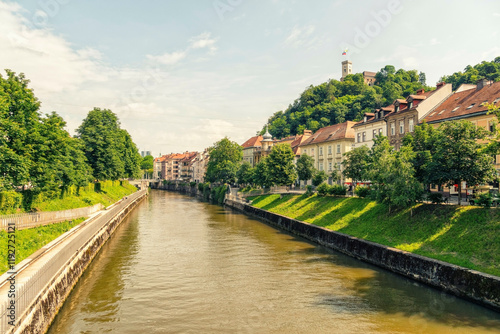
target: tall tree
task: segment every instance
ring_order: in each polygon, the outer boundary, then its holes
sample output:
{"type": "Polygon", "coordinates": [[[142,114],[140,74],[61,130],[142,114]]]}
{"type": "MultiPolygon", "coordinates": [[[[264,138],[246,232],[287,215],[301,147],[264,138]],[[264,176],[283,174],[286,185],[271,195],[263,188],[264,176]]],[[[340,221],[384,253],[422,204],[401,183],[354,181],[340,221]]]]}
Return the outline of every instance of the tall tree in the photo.
{"type": "Polygon", "coordinates": [[[437,140],[436,141],[437,148],[429,167],[428,175],[432,177],[432,183],[443,184],[450,186],[457,184],[458,188],[458,203],[460,206],[461,200],[462,182],[464,181],[470,186],[474,186],[492,180],[496,177],[496,172],[494,168],[492,156],[485,150],[485,146],[477,142],[485,138],[488,133],[482,127],[477,127],[469,121],[454,121],[452,122],[445,122],[440,126],[437,140]]]}
{"type": "Polygon", "coordinates": [[[136,178],[140,177],[140,165],[142,159],[140,155],[137,147],[133,141],[129,133],[125,129],[120,129],[121,143],[122,143],[121,154],[123,160],[124,166],[124,177],[131,178],[136,178]]]}
{"type": "Polygon", "coordinates": [[[78,136],[84,143],[84,150],[88,161],[92,168],[95,179],[102,180],[116,180],[126,175],[125,171],[123,134],[120,130],[120,125],[117,116],[110,110],[106,109],[94,108],[87,116],[77,130],[78,136]]]}
{"type": "Polygon", "coordinates": [[[217,142],[211,147],[209,149],[209,160],[205,177],[208,182],[229,183],[236,181],[236,174],[243,156],[241,146],[225,137],[217,142]]]}
{"type": "Polygon", "coordinates": [[[353,183],[353,190],[356,183],[364,180],[368,180],[369,154],[369,148],[364,145],[359,147],[355,148],[350,151],[345,153],[345,157],[342,163],[344,166],[343,175],[348,178],[351,178],[353,183]]]}
{"type": "Polygon", "coordinates": [[[297,175],[298,173],[298,179],[304,181],[307,185],[307,181],[311,179],[313,175],[314,169],[314,159],[310,156],[306,154],[302,154],[298,159],[296,165],[297,175]]]}
{"type": "Polygon", "coordinates": [[[297,178],[297,173],[295,169],[293,161],[295,156],[292,149],[290,145],[284,144],[278,144],[273,146],[271,151],[269,155],[266,160],[268,172],[269,182],[274,185],[292,185],[297,178]]]}
{"type": "Polygon", "coordinates": [[[245,185],[251,184],[253,183],[253,179],[255,170],[254,169],[248,161],[244,161],[240,166],[239,168],[236,176],[238,181],[238,184],[242,185],[247,184],[245,185]]]}

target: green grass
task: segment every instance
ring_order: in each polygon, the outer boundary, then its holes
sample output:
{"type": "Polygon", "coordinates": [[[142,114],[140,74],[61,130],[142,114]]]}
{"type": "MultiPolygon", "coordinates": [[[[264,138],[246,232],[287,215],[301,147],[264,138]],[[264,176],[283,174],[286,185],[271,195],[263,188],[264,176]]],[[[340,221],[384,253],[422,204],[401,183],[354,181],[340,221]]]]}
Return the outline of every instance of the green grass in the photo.
{"type": "MultiPolygon", "coordinates": [[[[51,241],[55,239],[59,236],[85,220],[85,218],[81,218],[71,221],[67,221],[39,227],[16,231],[15,236],[16,264],[20,262],[51,241]]],[[[0,262],[0,274],[5,273],[8,269],[8,263],[7,259],[8,251],[8,243],[7,245],[8,236],[6,231],[0,231],[0,258],[2,259],[0,262]]]]}
{"type": "Polygon", "coordinates": [[[476,270],[495,275],[500,277],[500,209],[488,209],[470,206],[461,207],[450,205],[417,204],[413,209],[413,217],[409,209],[396,212],[389,215],[387,206],[367,199],[357,198],[345,198],[287,195],[280,199],[280,195],[254,196],[252,204],[256,207],[320,226],[356,237],[476,270]]]}
{"type": "Polygon", "coordinates": [[[92,187],[81,188],[79,196],[75,193],[67,195],[63,198],[53,199],[41,202],[36,202],[32,205],[38,211],[57,211],[90,206],[100,203],[106,207],[114,203],[123,197],[129,195],[137,190],[137,188],[126,181],[123,181],[121,186],[119,181],[106,181],[102,183],[102,187],[100,192],[95,192],[92,187]]]}

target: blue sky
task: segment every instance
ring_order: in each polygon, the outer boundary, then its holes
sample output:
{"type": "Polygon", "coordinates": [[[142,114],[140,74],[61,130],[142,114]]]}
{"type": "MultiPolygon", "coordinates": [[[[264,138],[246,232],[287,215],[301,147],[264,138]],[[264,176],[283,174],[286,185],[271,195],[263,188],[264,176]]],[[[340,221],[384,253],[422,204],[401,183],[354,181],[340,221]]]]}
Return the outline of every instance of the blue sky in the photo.
{"type": "Polygon", "coordinates": [[[225,136],[241,144],[259,130],[274,112],[286,109],[306,87],[340,77],[340,62],[348,58],[352,61],[355,72],[376,71],[388,64],[408,70],[415,69],[426,73],[428,85],[434,85],[442,75],[449,74],[484,60],[490,61],[500,55],[500,6],[496,0],[421,0],[383,0],[377,1],[343,0],[334,1],[234,0],[167,1],[93,0],[29,0],[18,2],[0,0],[0,63],[2,67],[25,73],[42,104],[42,112],[57,111],[68,123],[68,131],[73,134],[89,110],[95,107],[108,108],[115,112],[140,149],[153,151],[154,155],[195,150],[200,151],[225,136]],[[341,51],[349,47],[348,57],[342,56],[341,51]]]}

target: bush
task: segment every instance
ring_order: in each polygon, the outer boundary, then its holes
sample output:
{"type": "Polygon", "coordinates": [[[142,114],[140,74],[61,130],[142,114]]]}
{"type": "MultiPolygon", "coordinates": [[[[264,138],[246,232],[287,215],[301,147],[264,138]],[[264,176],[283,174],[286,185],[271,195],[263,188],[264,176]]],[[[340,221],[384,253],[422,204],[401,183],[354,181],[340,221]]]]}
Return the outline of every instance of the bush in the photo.
{"type": "Polygon", "coordinates": [[[308,185],[306,186],[306,190],[305,194],[306,196],[310,196],[314,194],[313,187],[314,186],[308,185]]]}
{"type": "Polygon", "coordinates": [[[17,209],[21,207],[23,201],[23,197],[22,194],[14,191],[7,191],[3,192],[0,192],[0,212],[3,214],[7,214],[16,212],[17,209]]]}
{"type": "Polygon", "coordinates": [[[193,181],[194,182],[190,182],[189,184],[191,188],[194,188],[195,187],[197,183],[193,181]]]}
{"type": "Polygon", "coordinates": [[[218,203],[219,204],[223,204],[225,199],[225,195],[227,191],[227,187],[226,185],[222,185],[217,187],[216,187],[211,190],[212,199],[213,201],[218,203]]]}
{"type": "Polygon", "coordinates": [[[443,197],[441,193],[429,193],[428,195],[427,193],[427,198],[431,203],[438,204],[443,202],[443,197]]]}
{"type": "Polygon", "coordinates": [[[484,193],[479,194],[479,195],[475,202],[479,205],[485,207],[485,208],[489,208],[492,206],[493,200],[491,194],[488,192],[484,193]]]}
{"type": "Polygon", "coordinates": [[[318,194],[318,196],[325,196],[330,193],[329,192],[331,188],[327,183],[323,183],[319,185],[316,190],[318,194]]]}
{"type": "Polygon", "coordinates": [[[340,185],[332,185],[329,190],[329,194],[335,196],[345,196],[347,192],[347,187],[340,185]]]}
{"type": "Polygon", "coordinates": [[[359,197],[364,198],[368,196],[369,196],[370,192],[370,188],[365,186],[357,186],[355,189],[355,194],[359,197]]]}

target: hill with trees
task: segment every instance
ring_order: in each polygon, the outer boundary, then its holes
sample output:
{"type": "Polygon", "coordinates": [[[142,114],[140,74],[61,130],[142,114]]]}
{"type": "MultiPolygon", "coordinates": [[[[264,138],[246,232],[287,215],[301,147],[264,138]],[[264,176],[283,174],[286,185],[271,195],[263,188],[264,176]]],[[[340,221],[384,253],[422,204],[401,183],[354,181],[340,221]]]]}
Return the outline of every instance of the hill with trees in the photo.
{"type": "MultiPolygon", "coordinates": [[[[319,128],[347,121],[360,121],[365,113],[371,112],[375,109],[388,105],[398,98],[405,98],[422,88],[429,91],[435,88],[427,86],[425,73],[414,70],[395,69],[393,65],[387,65],[376,73],[376,83],[372,86],[365,85],[362,73],[347,75],[343,81],[331,80],[316,86],[310,85],[286,110],[277,112],[268,119],[268,131],[276,138],[283,138],[291,135],[302,134],[305,128],[314,132],[319,128]]],[[[444,76],[439,80],[452,84],[454,90],[464,83],[476,84],[480,78],[486,78],[495,81],[500,81],[500,57],[496,57],[492,62],[485,61],[473,66],[467,66],[463,72],[457,72],[448,76],[444,76]]],[[[265,132],[262,128],[261,134],[265,132]]]]}

